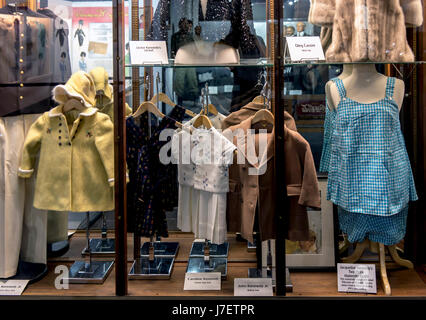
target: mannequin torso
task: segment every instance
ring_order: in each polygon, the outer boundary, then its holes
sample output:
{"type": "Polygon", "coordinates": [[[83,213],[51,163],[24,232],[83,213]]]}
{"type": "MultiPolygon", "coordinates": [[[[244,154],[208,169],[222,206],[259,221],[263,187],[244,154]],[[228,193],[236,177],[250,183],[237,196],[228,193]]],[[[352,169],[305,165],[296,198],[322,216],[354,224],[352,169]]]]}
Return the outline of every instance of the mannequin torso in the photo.
{"type": "MultiPolygon", "coordinates": [[[[355,64],[353,68],[351,75],[343,79],[343,83],[347,93],[347,97],[361,104],[369,104],[380,101],[381,99],[385,98],[385,92],[387,77],[377,72],[374,64],[355,64]]],[[[396,79],[395,84],[394,95],[392,98],[397,104],[399,109],[401,109],[404,96],[405,86],[403,80],[396,79]]],[[[329,85],[329,89],[327,93],[330,109],[336,109],[340,101],[340,97],[337,86],[333,83],[329,85]]]]}
{"type": "MultiPolygon", "coordinates": [[[[342,73],[337,77],[342,80],[350,76],[352,72],[353,68],[353,65],[349,64],[345,64],[344,66],[343,64],[343,69],[342,73]]],[[[331,97],[331,93],[330,89],[332,84],[334,83],[331,80],[327,82],[325,86],[325,92],[327,97],[331,97]]],[[[328,98],[328,106],[330,110],[332,110],[336,108],[333,103],[332,99],[328,98]]]]}

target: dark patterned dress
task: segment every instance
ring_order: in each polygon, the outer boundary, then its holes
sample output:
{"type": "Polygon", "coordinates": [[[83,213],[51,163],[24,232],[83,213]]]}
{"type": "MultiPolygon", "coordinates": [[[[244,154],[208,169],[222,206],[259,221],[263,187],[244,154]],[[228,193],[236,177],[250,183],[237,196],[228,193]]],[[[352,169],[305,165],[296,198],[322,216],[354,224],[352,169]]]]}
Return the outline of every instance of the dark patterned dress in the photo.
{"type": "Polygon", "coordinates": [[[128,185],[128,193],[129,223],[134,225],[128,227],[137,235],[147,237],[157,235],[163,237],[168,237],[168,232],[165,212],[177,205],[177,170],[176,165],[170,164],[164,164],[160,162],[159,155],[161,148],[169,141],[160,141],[160,135],[163,130],[168,129],[176,129],[176,121],[182,121],[185,114],[185,109],[179,106],[175,106],[170,114],[162,119],[157,127],[152,129],[150,138],[147,129],[137,125],[133,117],[127,118],[127,130],[128,138],[127,155],[129,171],[130,181],[128,185]]]}

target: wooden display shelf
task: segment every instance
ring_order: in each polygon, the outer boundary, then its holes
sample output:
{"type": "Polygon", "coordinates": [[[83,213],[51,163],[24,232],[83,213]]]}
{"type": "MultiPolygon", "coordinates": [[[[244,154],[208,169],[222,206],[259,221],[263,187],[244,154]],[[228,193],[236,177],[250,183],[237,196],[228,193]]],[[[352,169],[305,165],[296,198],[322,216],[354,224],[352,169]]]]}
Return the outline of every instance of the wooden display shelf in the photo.
{"type": "MultiPolygon", "coordinates": [[[[172,275],[169,280],[130,280],[128,284],[128,296],[184,296],[188,297],[195,296],[233,296],[234,279],[247,277],[248,268],[256,267],[255,253],[247,251],[246,242],[237,241],[233,235],[229,235],[230,248],[227,280],[222,281],[222,291],[183,291],[187,261],[193,238],[193,234],[171,233],[168,241],[177,240],[180,244],[179,253],[173,269],[172,275]]],[[[103,284],[70,284],[68,290],[56,290],[55,285],[55,280],[58,275],[55,271],[56,266],[61,265],[71,266],[73,261],[84,258],[80,254],[85,245],[85,234],[78,232],[72,237],[70,249],[64,256],[51,259],[48,264],[49,270],[48,275],[38,282],[28,286],[23,295],[30,296],[115,296],[115,269],[103,284]]],[[[335,272],[299,272],[291,272],[291,280],[294,286],[292,294],[288,292],[287,296],[296,297],[372,297],[385,296],[384,291],[378,282],[378,295],[366,294],[350,294],[337,292],[337,277],[335,272]]],[[[389,280],[392,290],[392,297],[413,297],[426,296],[426,278],[421,278],[423,270],[419,268],[415,270],[401,269],[389,271],[389,280]]],[[[132,252],[133,238],[129,235],[128,240],[129,248],[128,252],[132,252]]],[[[132,266],[133,256],[128,255],[128,271],[132,266]]]]}

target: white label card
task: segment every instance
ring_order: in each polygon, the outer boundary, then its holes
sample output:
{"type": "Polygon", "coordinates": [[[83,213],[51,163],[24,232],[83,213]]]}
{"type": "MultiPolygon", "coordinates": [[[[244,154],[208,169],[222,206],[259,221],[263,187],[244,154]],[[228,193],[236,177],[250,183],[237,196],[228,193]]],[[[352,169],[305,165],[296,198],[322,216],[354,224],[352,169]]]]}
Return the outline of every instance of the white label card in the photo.
{"type": "Polygon", "coordinates": [[[224,88],[224,92],[227,93],[231,93],[233,90],[233,85],[225,85],[224,88]]]}
{"type": "Polygon", "coordinates": [[[184,290],[201,290],[205,291],[214,290],[221,290],[221,272],[206,272],[204,273],[186,273],[185,276],[184,290]]]}
{"type": "Polygon", "coordinates": [[[210,86],[208,89],[209,94],[218,94],[218,87],[216,86],[210,86]]]}
{"type": "Polygon", "coordinates": [[[351,292],[372,293],[376,294],[377,291],[375,264],[348,264],[338,263],[338,292],[351,292]]]}
{"type": "Polygon", "coordinates": [[[130,41],[130,60],[132,65],[147,65],[164,64],[168,64],[168,59],[167,46],[165,41],[130,41]]]}
{"type": "Polygon", "coordinates": [[[324,61],[325,59],[324,52],[321,43],[320,39],[317,35],[312,37],[286,37],[287,42],[290,55],[291,61],[295,62],[312,61],[324,61]]]}
{"type": "Polygon", "coordinates": [[[272,278],[234,278],[234,296],[273,296],[272,278]]]}
{"type": "Polygon", "coordinates": [[[0,281],[0,296],[18,296],[22,294],[26,287],[29,281],[30,280],[9,280],[5,281],[0,281]]]}

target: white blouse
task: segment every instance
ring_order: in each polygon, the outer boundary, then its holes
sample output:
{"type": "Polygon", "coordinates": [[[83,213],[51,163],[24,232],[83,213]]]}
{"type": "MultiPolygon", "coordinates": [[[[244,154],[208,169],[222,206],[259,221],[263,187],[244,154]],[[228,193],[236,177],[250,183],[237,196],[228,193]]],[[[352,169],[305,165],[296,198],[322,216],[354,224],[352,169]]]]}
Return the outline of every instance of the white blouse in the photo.
{"type": "Polygon", "coordinates": [[[233,152],[237,147],[213,127],[209,129],[195,128],[188,123],[181,131],[176,131],[172,139],[172,155],[178,166],[179,198],[178,211],[178,227],[184,232],[194,232],[196,238],[203,238],[219,244],[226,240],[226,194],[229,189],[229,179],[228,168],[233,159],[233,152]]]}
{"type": "Polygon", "coordinates": [[[209,129],[196,129],[192,134],[192,139],[194,146],[191,156],[195,164],[195,173],[193,178],[194,182],[194,188],[200,190],[212,192],[223,192],[225,193],[229,191],[229,179],[228,168],[233,159],[233,153],[236,148],[233,143],[227,139],[213,127],[209,129]]]}

